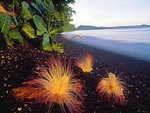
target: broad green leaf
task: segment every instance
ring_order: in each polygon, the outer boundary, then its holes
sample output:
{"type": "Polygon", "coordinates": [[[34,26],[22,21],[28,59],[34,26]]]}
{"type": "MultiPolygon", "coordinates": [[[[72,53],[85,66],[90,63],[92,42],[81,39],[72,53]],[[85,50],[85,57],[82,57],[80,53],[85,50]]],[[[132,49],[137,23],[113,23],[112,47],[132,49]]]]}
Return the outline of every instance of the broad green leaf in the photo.
{"type": "Polygon", "coordinates": [[[43,36],[42,46],[43,50],[48,51],[52,51],[52,48],[49,42],[50,40],[49,41],[49,36],[46,32],[43,36]]]}
{"type": "Polygon", "coordinates": [[[47,21],[48,26],[48,30],[52,29],[51,28],[50,23],[51,25],[51,21],[54,16],[55,8],[53,3],[52,0],[45,0],[44,5],[44,16],[46,23],[47,21]]]}
{"type": "Polygon", "coordinates": [[[35,38],[36,36],[35,35],[35,31],[30,24],[31,23],[26,23],[28,24],[24,24],[22,28],[22,29],[29,38],[35,38]]]}
{"type": "Polygon", "coordinates": [[[48,47],[49,43],[50,39],[49,41],[49,36],[46,32],[43,36],[42,46],[44,47],[48,47]]]}
{"type": "Polygon", "coordinates": [[[21,34],[20,34],[19,30],[13,30],[9,32],[9,37],[15,39],[17,39],[21,44],[23,40],[23,38],[21,34]]]}
{"type": "Polygon", "coordinates": [[[10,22],[11,24],[10,19],[8,15],[9,14],[3,13],[4,14],[0,15],[0,29],[2,33],[8,33],[8,32],[10,29],[10,22]]]}
{"type": "Polygon", "coordinates": [[[45,8],[46,7],[48,12],[52,14],[53,12],[54,14],[55,8],[53,2],[50,0],[46,0],[45,4],[45,8]]]}
{"type": "Polygon", "coordinates": [[[40,32],[38,29],[36,32],[37,37],[38,36],[44,35],[42,34],[45,32],[40,32]]]}
{"type": "Polygon", "coordinates": [[[32,2],[31,5],[43,16],[44,16],[40,9],[39,8],[36,4],[32,2]]]}
{"type": "Polygon", "coordinates": [[[61,27],[59,28],[54,28],[51,32],[50,30],[50,34],[57,34],[63,32],[64,29],[61,27]]]}
{"type": "Polygon", "coordinates": [[[32,14],[31,13],[28,9],[29,8],[29,4],[26,2],[24,1],[20,4],[22,4],[22,14],[24,19],[28,20],[32,18],[32,14]]]}
{"type": "Polygon", "coordinates": [[[40,16],[36,15],[34,15],[33,18],[33,20],[37,28],[40,32],[47,32],[47,26],[44,21],[40,16]]]}

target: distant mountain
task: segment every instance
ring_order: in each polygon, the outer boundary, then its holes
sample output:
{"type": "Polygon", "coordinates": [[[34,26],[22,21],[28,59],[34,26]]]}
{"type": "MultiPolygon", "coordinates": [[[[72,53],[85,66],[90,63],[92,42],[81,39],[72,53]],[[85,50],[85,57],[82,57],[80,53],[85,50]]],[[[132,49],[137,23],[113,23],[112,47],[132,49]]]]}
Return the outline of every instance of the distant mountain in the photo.
{"type": "Polygon", "coordinates": [[[127,26],[123,26],[109,27],[99,27],[86,25],[81,25],[76,28],[78,30],[88,30],[101,29],[121,29],[134,28],[148,27],[150,27],[150,25],[147,25],[143,24],[141,25],[127,26]]]}

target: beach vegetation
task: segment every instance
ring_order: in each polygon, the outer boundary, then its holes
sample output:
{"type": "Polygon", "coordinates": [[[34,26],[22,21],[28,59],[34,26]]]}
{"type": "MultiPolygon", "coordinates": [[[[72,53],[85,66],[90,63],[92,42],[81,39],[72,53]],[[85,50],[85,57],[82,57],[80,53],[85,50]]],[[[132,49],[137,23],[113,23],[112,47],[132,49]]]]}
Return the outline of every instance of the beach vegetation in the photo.
{"type": "Polygon", "coordinates": [[[69,6],[70,3],[74,3],[76,1],[72,0],[30,0],[32,1],[24,0],[26,1],[21,0],[21,2],[17,0],[13,0],[8,2],[6,1],[1,1],[0,4],[0,33],[5,40],[6,44],[10,46],[12,46],[15,44],[20,45],[22,44],[24,39],[27,38],[30,40],[34,40],[39,39],[41,42],[41,48],[46,51],[53,51],[51,50],[57,51],[62,53],[64,51],[63,47],[63,43],[59,43],[56,41],[57,35],[65,31],[73,30],[74,29],[74,25],[70,24],[72,15],[72,14],[76,12],[69,6]]]}

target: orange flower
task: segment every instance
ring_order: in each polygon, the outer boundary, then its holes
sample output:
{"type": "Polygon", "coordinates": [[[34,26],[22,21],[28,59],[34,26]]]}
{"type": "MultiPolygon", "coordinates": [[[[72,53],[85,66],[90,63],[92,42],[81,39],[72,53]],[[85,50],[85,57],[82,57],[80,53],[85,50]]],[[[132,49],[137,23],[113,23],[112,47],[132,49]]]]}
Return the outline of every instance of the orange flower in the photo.
{"type": "Polygon", "coordinates": [[[90,72],[94,69],[92,68],[93,64],[93,57],[89,54],[87,54],[83,56],[78,60],[76,61],[76,65],[84,71],[82,72],[90,72]]]}
{"type": "Polygon", "coordinates": [[[115,74],[114,74],[110,72],[111,73],[109,73],[107,78],[102,78],[102,79],[98,84],[96,90],[97,91],[98,91],[101,98],[103,98],[103,97],[108,100],[108,103],[110,100],[114,100],[117,104],[121,103],[119,104],[125,104],[125,97],[124,92],[125,94],[125,88],[123,84],[124,84],[123,80],[122,82],[121,79],[115,76],[115,74]]]}
{"type": "Polygon", "coordinates": [[[79,90],[79,86],[82,88],[81,84],[79,84],[78,80],[74,78],[74,76],[70,68],[69,63],[68,66],[64,65],[64,63],[61,63],[60,59],[57,59],[57,61],[54,57],[50,59],[50,62],[48,62],[48,68],[42,65],[37,68],[40,69],[34,72],[38,74],[38,75],[35,79],[31,80],[32,81],[21,83],[25,86],[13,89],[14,97],[15,95],[16,99],[20,99],[23,101],[26,99],[30,100],[34,100],[33,103],[48,103],[49,107],[49,110],[51,110],[54,103],[55,103],[59,104],[62,111],[62,112],[66,112],[64,106],[65,104],[68,108],[68,109],[71,113],[76,112],[81,112],[82,102],[83,99],[81,94],[82,90],[82,89],[79,90]]]}

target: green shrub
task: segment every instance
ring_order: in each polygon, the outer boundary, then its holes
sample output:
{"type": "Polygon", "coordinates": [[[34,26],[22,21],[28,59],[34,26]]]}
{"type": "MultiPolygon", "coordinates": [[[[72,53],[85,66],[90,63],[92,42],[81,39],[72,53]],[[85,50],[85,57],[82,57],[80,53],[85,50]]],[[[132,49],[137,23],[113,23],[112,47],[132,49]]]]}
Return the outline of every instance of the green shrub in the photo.
{"type": "Polygon", "coordinates": [[[75,13],[73,9],[67,4],[72,3],[76,2],[73,0],[31,0],[30,3],[27,0],[20,3],[16,0],[13,0],[10,4],[4,3],[6,2],[2,2],[0,3],[5,5],[4,6],[8,5],[10,7],[9,11],[6,11],[1,5],[0,12],[1,13],[0,18],[0,29],[1,33],[5,39],[6,43],[11,46],[17,41],[17,42],[22,43],[25,36],[31,39],[42,37],[42,39],[41,48],[46,51],[50,51],[54,50],[56,51],[63,52],[63,44],[57,43],[56,40],[56,35],[62,33],[60,32],[67,31],[73,29],[73,25],[70,24],[70,21],[72,21],[71,16],[72,18],[72,13],[75,13]]]}

